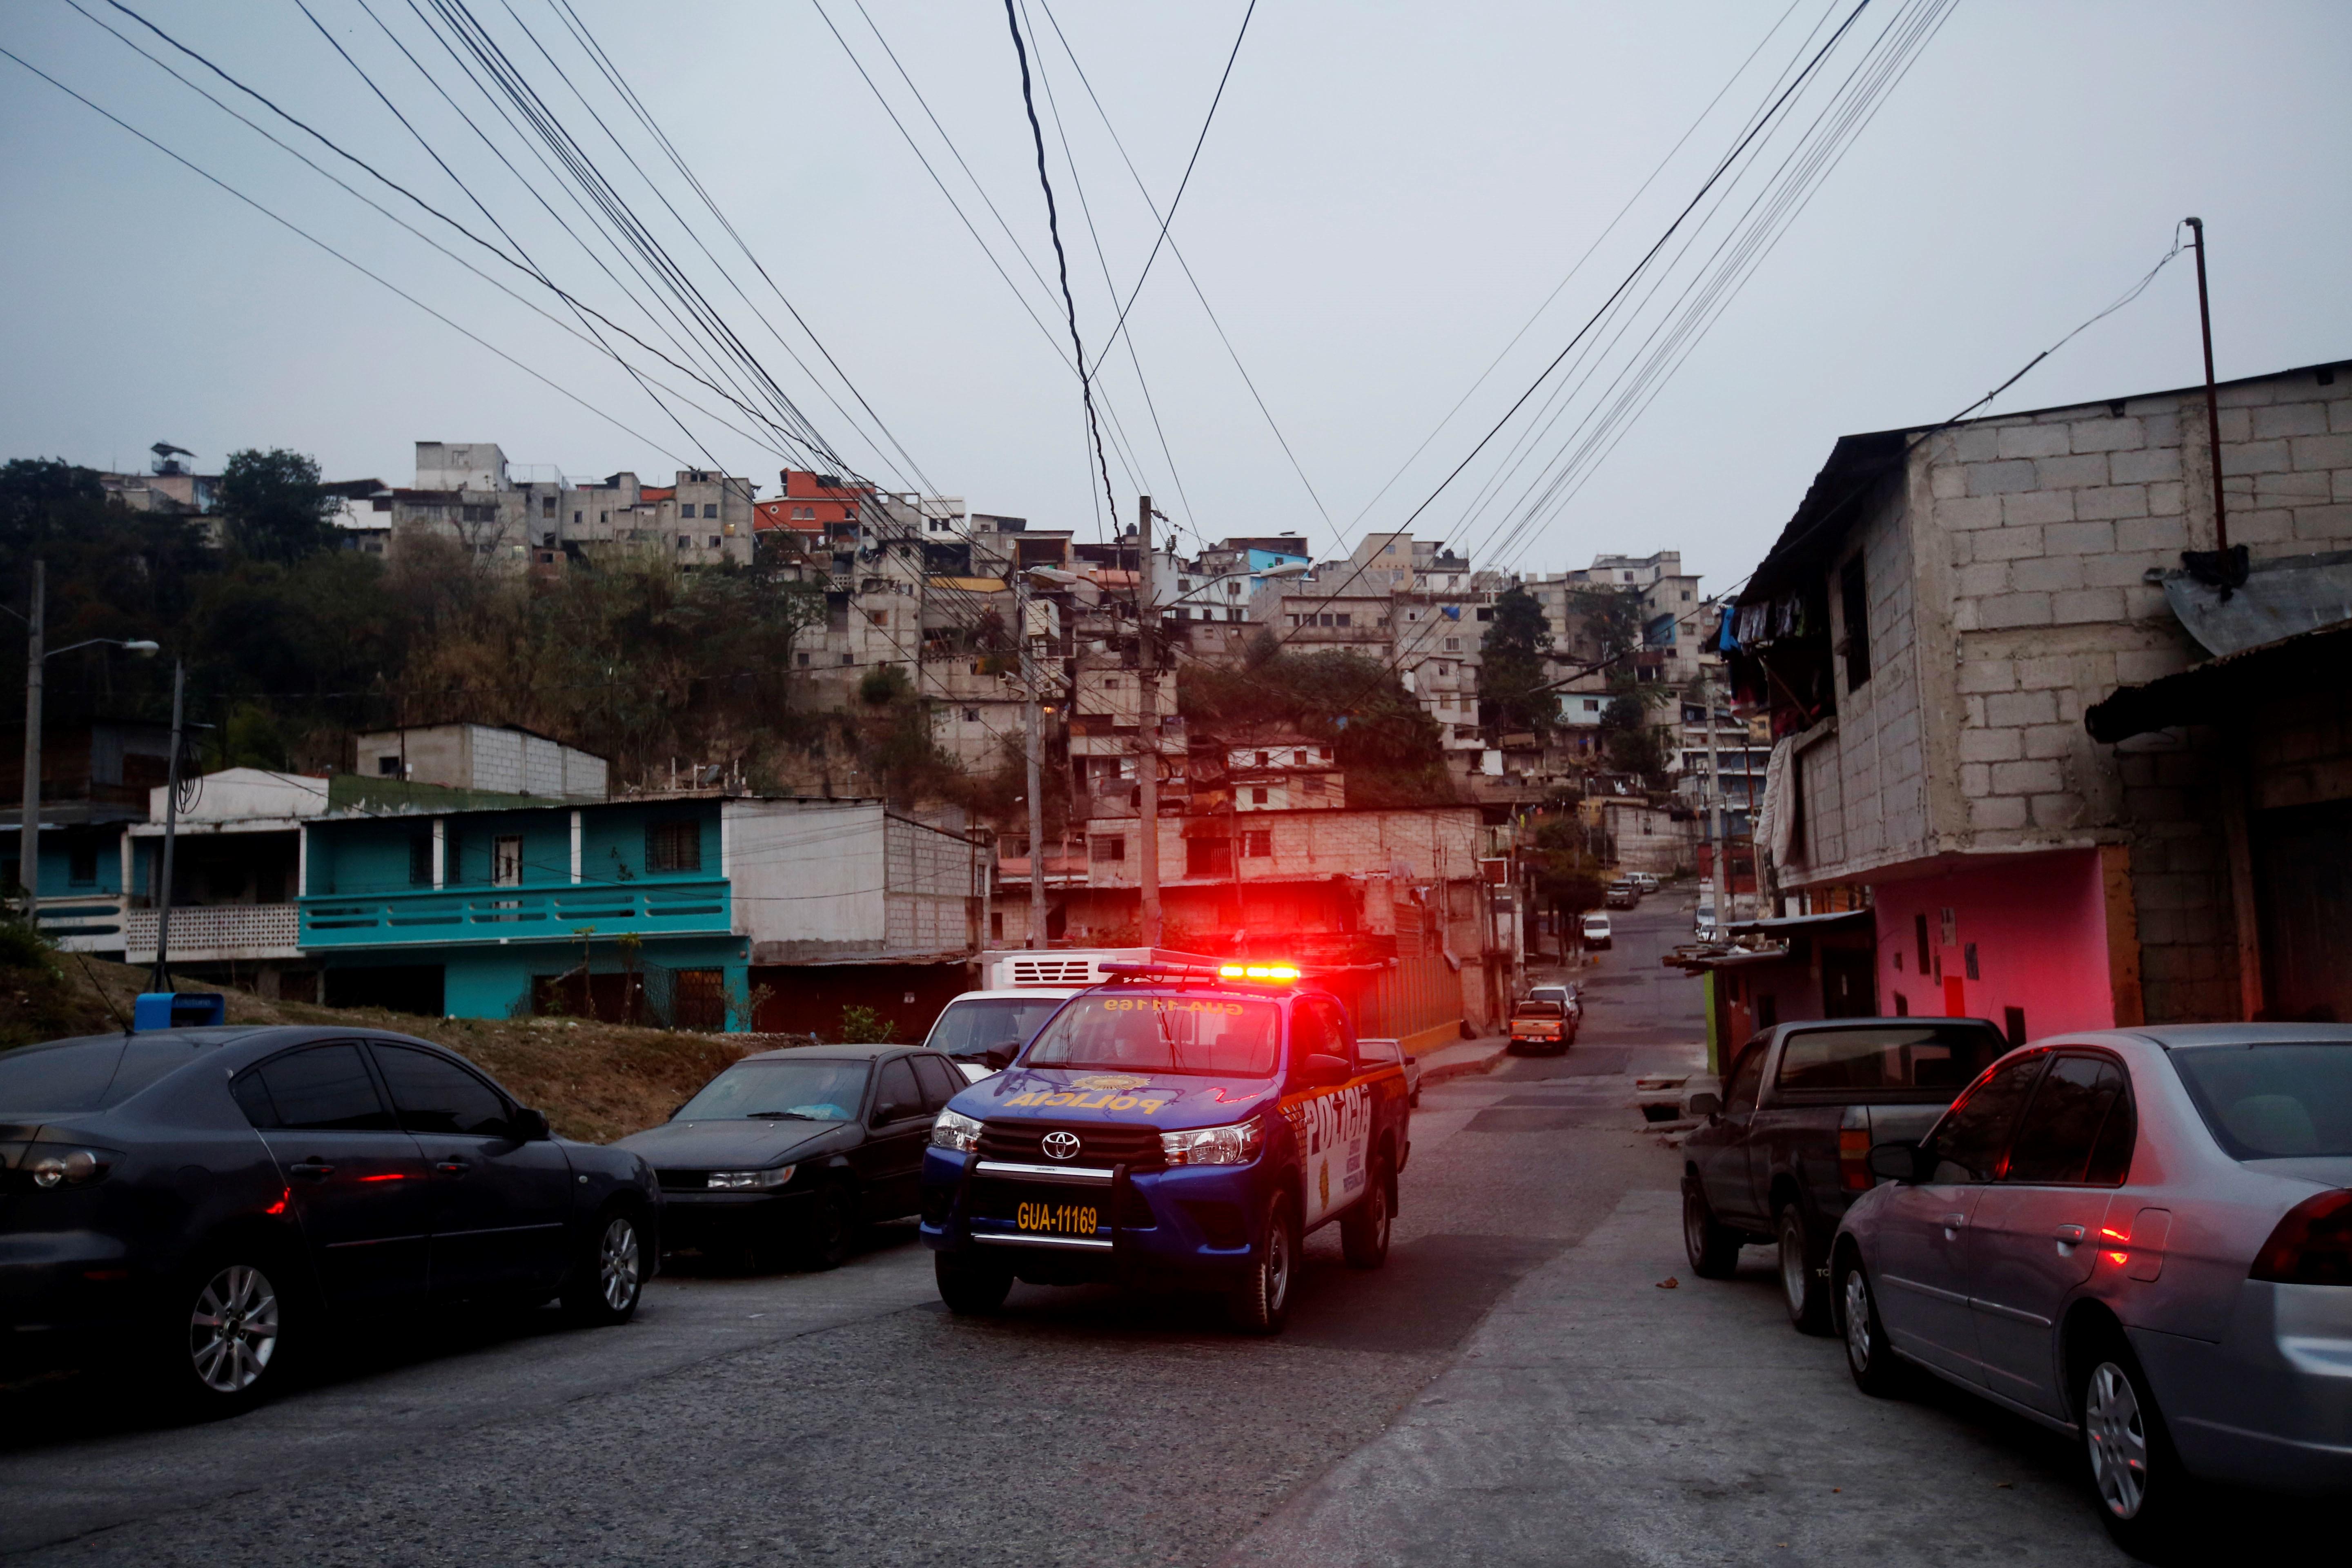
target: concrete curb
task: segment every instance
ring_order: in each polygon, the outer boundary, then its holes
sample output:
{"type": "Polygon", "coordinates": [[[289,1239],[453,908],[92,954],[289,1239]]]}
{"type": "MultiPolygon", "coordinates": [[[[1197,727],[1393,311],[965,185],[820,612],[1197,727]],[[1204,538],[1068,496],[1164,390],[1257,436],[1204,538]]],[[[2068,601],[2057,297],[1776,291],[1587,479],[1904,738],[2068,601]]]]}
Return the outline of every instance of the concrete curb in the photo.
{"type": "MultiPolygon", "coordinates": [[[[1482,1051],[1441,1063],[1424,1063],[1421,1079],[1422,1088],[1459,1077],[1489,1072],[1503,1061],[1507,1054],[1507,1042],[1499,1042],[1482,1051]]],[[[1475,1046],[1479,1042],[1465,1042],[1475,1046]]]]}

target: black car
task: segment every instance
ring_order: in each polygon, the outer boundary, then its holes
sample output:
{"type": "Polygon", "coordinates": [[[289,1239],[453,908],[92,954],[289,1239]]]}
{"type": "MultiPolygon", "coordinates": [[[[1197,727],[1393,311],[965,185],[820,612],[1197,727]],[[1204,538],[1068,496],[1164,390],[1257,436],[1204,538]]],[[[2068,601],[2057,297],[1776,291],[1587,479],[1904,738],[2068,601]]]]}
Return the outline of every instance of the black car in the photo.
{"type": "Polygon", "coordinates": [[[656,1168],[665,1199],[666,1243],[679,1247],[750,1250],[763,1262],[790,1259],[822,1269],[844,1261],[858,1225],[916,1214],[922,1156],[936,1114],[965,1082],[947,1056],[887,1044],[790,1047],[747,1057],[730,1066],[663,1124],[622,1140],[615,1147],[639,1154],[656,1168]]]}
{"type": "Polygon", "coordinates": [[[273,1389],[331,1320],[401,1310],[431,1295],[539,1303],[557,1295],[581,1321],[614,1324],[633,1316],[655,1258],[660,1198],[650,1170],[631,1153],[552,1138],[544,1121],[457,1056],[417,1038],[348,1028],[215,1026],[99,1036],[21,1047],[0,1057],[0,1356],[89,1331],[101,1350],[131,1350],[173,1396],[204,1410],[240,1409],[273,1389]]]}

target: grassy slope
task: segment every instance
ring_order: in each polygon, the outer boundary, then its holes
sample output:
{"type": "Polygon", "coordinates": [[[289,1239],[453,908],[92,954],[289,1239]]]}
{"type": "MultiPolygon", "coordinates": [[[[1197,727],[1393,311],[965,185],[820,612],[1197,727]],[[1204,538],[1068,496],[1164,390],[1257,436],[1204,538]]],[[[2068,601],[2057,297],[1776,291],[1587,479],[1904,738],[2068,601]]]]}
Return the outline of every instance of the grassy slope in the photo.
{"type": "MultiPolygon", "coordinates": [[[[803,1042],[803,1037],[698,1034],[560,1019],[436,1020],[372,1009],[340,1009],[269,1001],[224,987],[230,1023],[341,1025],[392,1031],[435,1041],[475,1061],[522,1100],[543,1110],[557,1131],[570,1137],[603,1142],[659,1122],[719,1069],[749,1052],[803,1042]]],[[[51,955],[52,972],[24,968],[0,969],[0,1048],[37,1040],[113,1030],[130,1015],[133,994],[146,987],[146,971],[58,952],[51,955]]]]}

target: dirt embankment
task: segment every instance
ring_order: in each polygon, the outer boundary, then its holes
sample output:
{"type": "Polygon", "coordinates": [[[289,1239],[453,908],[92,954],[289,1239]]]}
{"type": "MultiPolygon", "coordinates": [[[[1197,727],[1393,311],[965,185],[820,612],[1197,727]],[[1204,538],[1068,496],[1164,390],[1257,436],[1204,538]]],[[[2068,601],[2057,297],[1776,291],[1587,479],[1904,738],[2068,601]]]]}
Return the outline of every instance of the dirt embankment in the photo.
{"type": "MultiPolygon", "coordinates": [[[[441,1044],[476,1062],[525,1103],[541,1109],[557,1132],[585,1141],[606,1142],[657,1123],[724,1067],[751,1052],[808,1042],[805,1037],[698,1034],[556,1018],[506,1020],[430,1019],[374,1009],[341,1009],[269,1001],[229,988],[183,981],[184,989],[223,990],[230,1023],[338,1025],[404,1034],[441,1044]]],[[[40,1040],[120,1029],[131,1016],[132,997],[147,987],[147,971],[54,952],[27,963],[0,966],[0,1049],[40,1040]]]]}

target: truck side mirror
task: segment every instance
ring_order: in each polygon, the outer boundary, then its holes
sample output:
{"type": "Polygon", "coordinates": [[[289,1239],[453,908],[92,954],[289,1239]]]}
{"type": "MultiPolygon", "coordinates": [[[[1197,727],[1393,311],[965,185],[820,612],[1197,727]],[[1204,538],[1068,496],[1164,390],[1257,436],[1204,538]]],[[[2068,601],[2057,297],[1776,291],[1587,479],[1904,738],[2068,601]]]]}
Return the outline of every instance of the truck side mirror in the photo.
{"type": "Polygon", "coordinates": [[[1687,1102],[1689,1111],[1693,1115],[1711,1120],[1719,1115],[1722,1110],[1722,1101],[1716,1093],[1702,1091],[1690,1096],[1687,1102]]]}
{"type": "Polygon", "coordinates": [[[1314,1088],[1325,1088],[1345,1083],[1352,1074],[1345,1058],[1323,1053],[1308,1053],[1300,1062],[1297,1078],[1304,1086],[1314,1088]]]}
{"type": "Polygon", "coordinates": [[[1913,1184],[1921,1180],[1923,1146],[1916,1142],[1898,1141],[1876,1144],[1870,1149],[1867,1158],[1868,1168],[1874,1175],[1905,1184],[1913,1184]]]}

